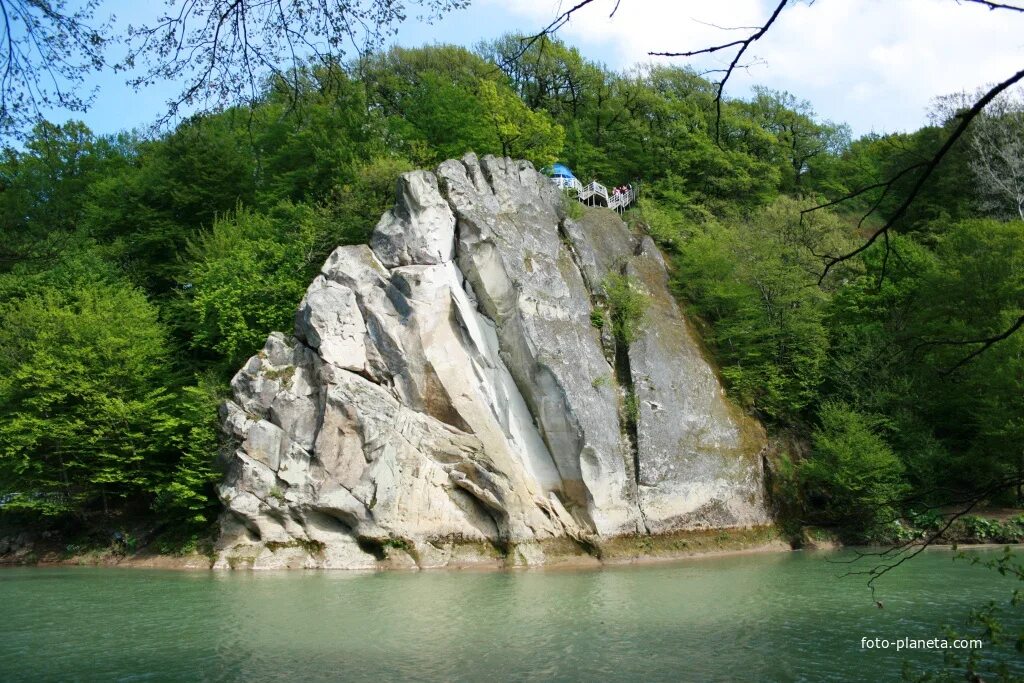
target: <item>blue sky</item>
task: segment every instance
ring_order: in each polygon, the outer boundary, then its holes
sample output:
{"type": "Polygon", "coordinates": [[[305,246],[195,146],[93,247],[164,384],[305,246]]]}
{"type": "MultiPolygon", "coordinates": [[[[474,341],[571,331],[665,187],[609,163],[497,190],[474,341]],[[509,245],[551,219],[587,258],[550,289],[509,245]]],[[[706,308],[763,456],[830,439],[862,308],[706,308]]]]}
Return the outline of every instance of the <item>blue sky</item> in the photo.
{"type": "MultiPolygon", "coordinates": [[[[500,3],[477,2],[466,9],[449,14],[443,19],[432,24],[415,21],[414,10],[408,13],[410,17],[399,29],[398,35],[390,42],[406,46],[415,46],[434,43],[452,43],[471,47],[480,41],[492,39],[512,31],[536,30],[536,21],[526,15],[505,10],[500,3]]],[[[166,110],[165,102],[179,91],[171,84],[158,84],[139,92],[125,86],[125,74],[105,73],[91,78],[88,87],[97,87],[94,104],[87,113],[78,116],[96,133],[105,134],[133,128],[145,128],[166,110]]],[[[104,5],[105,11],[113,13],[119,25],[140,24],[155,19],[163,4],[152,0],[143,3],[136,0],[109,0],[104,5]]],[[[59,119],[67,117],[55,112],[52,118],[59,119]]]]}
{"type": "MultiPolygon", "coordinates": [[[[849,123],[856,134],[913,129],[925,123],[930,98],[963,89],[971,90],[1009,76],[1024,65],[1024,14],[991,11],[954,0],[818,0],[812,4],[805,1],[787,7],[770,33],[751,50],[753,66],[736,74],[727,94],[744,97],[754,83],[789,91],[811,101],[821,117],[849,123]]],[[[774,5],[774,0],[622,0],[614,18],[608,18],[615,0],[595,0],[558,33],[563,40],[579,47],[585,56],[619,71],[648,60],[647,51],[682,51],[731,40],[742,33],[717,28],[761,23],[774,5]]],[[[535,32],[571,4],[562,0],[474,0],[469,8],[451,14],[431,26],[412,20],[400,27],[395,43],[410,46],[434,43],[452,43],[470,46],[512,31],[535,32]]],[[[100,89],[93,109],[82,117],[98,134],[147,125],[161,112],[174,87],[164,84],[136,94],[123,84],[124,75],[105,74],[93,82],[100,89]]],[[[160,4],[127,0],[112,0],[106,4],[123,24],[152,18],[160,4]]],[[[691,63],[698,68],[721,67],[720,58],[691,63]]]]}

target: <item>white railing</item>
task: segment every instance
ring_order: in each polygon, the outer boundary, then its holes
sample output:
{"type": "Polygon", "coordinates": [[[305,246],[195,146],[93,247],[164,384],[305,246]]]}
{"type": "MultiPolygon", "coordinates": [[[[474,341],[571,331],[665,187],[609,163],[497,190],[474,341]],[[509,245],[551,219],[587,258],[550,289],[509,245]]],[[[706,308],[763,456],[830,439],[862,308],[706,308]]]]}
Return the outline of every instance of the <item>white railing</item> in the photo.
{"type": "Polygon", "coordinates": [[[608,197],[608,189],[595,181],[594,181],[583,187],[579,192],[578,197],[579,201],[585,201],[597,196],[603,198],[607,205],[608,197]]]}
{"type": "Polygon", "coordinates": [[[569,188],[577,190],[577,192],[582,191],[583,187],[579,180],[574,177],[573,178],[555,177],[551,179],[560,189],[569,189],[569,188]]]}
{"type": "Polygon", "coordinates": [[[595,181],[583,186],[577,178],[556,177],[551,179],[560,189],[571,189],[576,190],[578,200],[583,203],[593,204],[595,197],[603,201],[603,205],[620,212],[636,200],[636,191],[631,187],[624,191],[614,190],[610,193],[605,186],[595,181]]]}
{"type": "Polygon", "coordinates": [[[614,210],[621,211],[631,204],[635,199],[635,190],[628,188],[626,190],[618,193],[613,193],[608,199],[608,207],[614,210]]]}

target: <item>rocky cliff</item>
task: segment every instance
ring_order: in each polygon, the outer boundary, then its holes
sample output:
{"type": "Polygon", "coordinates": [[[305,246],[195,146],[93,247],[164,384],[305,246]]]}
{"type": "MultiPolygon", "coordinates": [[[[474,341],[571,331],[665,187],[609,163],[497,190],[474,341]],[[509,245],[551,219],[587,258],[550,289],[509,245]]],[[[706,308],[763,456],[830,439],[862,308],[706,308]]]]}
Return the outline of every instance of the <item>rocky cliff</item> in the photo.
{"type": "Polygon", "coordinates": [[[560,192],[527,162],[469,155],[427,171],[410,172],[399,179],[396,204],[378,223],[369,245],[340,247],[330,256],[298,307],[294,337],[274,333],[233,379],[234,400],[223,405],[223,426],[238,443],[219,493],[225,506],[217,566],[369,568],[381,566],[440,566],[478,563],[537,564],[570,555],[600,555],[604,544],[619,536],[656,536],[685,529],[755,526],[766,523],[760,452],[765,442],[761,428],[732,407],[669,291],[665,262],[650,237],[636,236],[611,211],[589,208],[579,220],[568,218],[560,192]],[[650,303],[628,346],[609,331],[605,285],[612,273],[624,276],[650,303]]]}

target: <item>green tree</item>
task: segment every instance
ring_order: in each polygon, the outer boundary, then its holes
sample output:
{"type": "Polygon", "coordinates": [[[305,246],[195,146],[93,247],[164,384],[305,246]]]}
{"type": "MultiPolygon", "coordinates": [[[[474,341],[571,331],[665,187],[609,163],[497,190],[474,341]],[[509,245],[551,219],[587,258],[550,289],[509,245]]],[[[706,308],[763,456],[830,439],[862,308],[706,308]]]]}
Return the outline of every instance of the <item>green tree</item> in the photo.
{"type": "Polygon", "coordinates": [[[811,172],[813,164],[821,157],[840,154],[850,142],[850,127],[826,121],[820,123],[816,121],[816,115],[810,102],[799,99],[788,92],[775,91],[762,87],[754,87],[755,97],[749,106],[751,114],[760,128],[773,134],[776,140],[776,155],[781,163],[782,173],[781,191],[799,195],[805,191],[805,177],[811,172]]]}
{"type": "Polygon", "coordinates": [[[841,403],[827,402],[820,407],[818,414],[820,424],[813,432],[813,450],[811,456],[800,464],[799,472],[809,513],[817,522],[839,527],[856,538],[870,537],[894,519],[906,487],[902,479],[903,465],[878,433],[877,422],[841,403]]]}
{"type": "Polygon", "coordinates": [[[163,438],[168,447],[177,457],[172,472],[155,486],[154,508],[157,513],[186,528],[205,525],[214,520],[217,512],[217,502],[214,487],[223,474],[216,468],[216,457],[220,449],[218,407],[223,397],[221,387],[214,376],[200,376],[196,384],[178,389],[172,416],[161,423],[162,432],[155,436],[163,438]]]}
{"type": "Polygon", "coordinates": [[[165,334],[154,308],[140,291],[124,285],[83,281],[70,290],[47,289],[7,304],[0,311],[0,410],[6,417],[0,424],[0,487],[15,495],[6,509],[26,509],[48,514],[82,510],[99,501],[106,510],[113,501],[150,492],[169,463],[162,444],[152,436],[164,429],[171,416],[172,396],[168,389],[169,353],[165,334]]]}
{"type": "MultiPolygon", "coordinates": [[[[376,137],[381,134],[381,123],[367,114],[366,92],[362,85],[352,80],[339,64],[326,64],[303,70],[301,80],[301,98],[296,103],[289,84],[275,80],[264,102],[252,114],[252,119],[237,144],[243,149],[252,138],[252,155],[255,161],[255,202],[269,208],[280,201],[323,201],[338,185],[352,180],[359,165],[365,161],[376,137]]],[[[248,196],[238,193],[237,200],[248,201],[248,196]]]]}
{"type": "Polygon", "coordinates": [[[0,215],[4,238],[0,248],[0,272],[23,262],[45,267],[54,261],[62,251],[71,247],[80,236],[87,192],[92,183],[116,171],[125,161],[124,150],[117,139],[96,139],[84,124],[72,121],[60,126],[43,121],[36,125],[22,149],[7,147],[0,151],[0,215]]]}
{"type": "Polygon", "coordinates": [[[84,223],[87,234],[108,248],[112,259],[123,263],[135,280],[153,294],[162,296],[170,293],[180,272],[186,242],[198,230],[211,224],[216,216],[230,211],[240,202],[252,205],[256,196],[257,165],[244,127],[246,120],[237,112],[227,112],[219,116],[189,121],[161,140],[136,140],[129,164],[118,172],[105,175],[90,186],[85,207],[84,223]]]}
{"type": "Polygon", "coordinates": [[[192,348],[213,362],[218,369],[229,375],[262,346],[270,331],[292,329],[296,307],[322,259],[315,249],[323,230],[324,214],[308,207],[282,204],[267,215],[242,207],[221,219],[188,245],[189,267],[183,281],[179,315],[181,325],[190,328],[192,348]]]}
{"type": "Polygon", "coordinates": [[[506,156],[528,159],[540,167],[549,165],[557,159],[564,143],[564,130],[544,113],[531,111],[512,91],[490,80],[481,80],[479,84],[479,95],[484,114],[501,146],[501,153],[506,156]]]}
{"type": "Polygon", "coordinates": [[[679,268],[678,281],[698,313],[710,324],[705,334],[718,351],[723,374],[737,399],[774,421],[794,419],[816,399],[823,374],[829,339],[824,323],[825,293],[814,285],[812,251],[801,240],[820,245],[832,237],[837,225],[825,213],[800,227],[799,204],[784,199],[752,217],[748,223],[732,226],[716,221],[705,224],[701,230],[685,240],[678,259],[679,268]]]}
{"type": "Polygon", "coordinates": [[[479,80],[495,78],[495,69],[479,57],[460,47],[440,45],[414,49],[396,48],[379,55],[372,55],[360,61],[356,67],[368,92],[369,104],[384,118],[384,135],[390,148],[422,166],[431,166],[447,158],[459,157],[468,151],[475,151],[480,154],[501,153],[501,146],[488,121],[478,91],[479,80]]]}
{"type": "Polygon", "coordinates": [[[626,275],[612,273],[607,276],[602,285],[609,307],[613,334],[617,342],[627,347],[635,341],[639,335],[649,301],[648,295],[634,279],[626,275]]]}

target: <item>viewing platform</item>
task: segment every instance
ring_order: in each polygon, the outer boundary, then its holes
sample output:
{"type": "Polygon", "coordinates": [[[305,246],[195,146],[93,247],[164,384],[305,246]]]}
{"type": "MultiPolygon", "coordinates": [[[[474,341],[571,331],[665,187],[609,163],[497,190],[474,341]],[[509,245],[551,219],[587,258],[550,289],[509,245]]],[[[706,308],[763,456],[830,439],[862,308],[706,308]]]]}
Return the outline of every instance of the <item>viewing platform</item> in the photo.
{"type": "Polygon", "coordinates": [[[571,172],[568,168],[560,164],[554,164],[551,179],[553,183],[561,189],[575,191],[577,200],[588,206],[603,206],[621,213],[636,200],[636,191],[631,185],[626,188],[609,191],[607,187],[595,181],[584,186],[571,172]]]}

